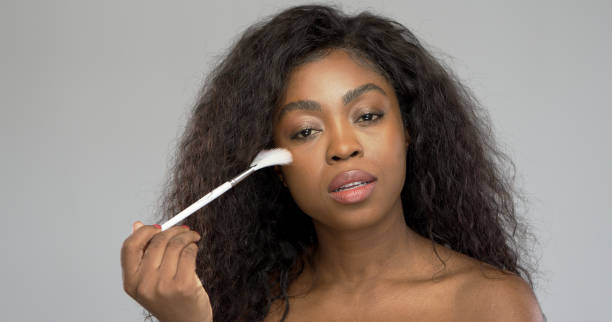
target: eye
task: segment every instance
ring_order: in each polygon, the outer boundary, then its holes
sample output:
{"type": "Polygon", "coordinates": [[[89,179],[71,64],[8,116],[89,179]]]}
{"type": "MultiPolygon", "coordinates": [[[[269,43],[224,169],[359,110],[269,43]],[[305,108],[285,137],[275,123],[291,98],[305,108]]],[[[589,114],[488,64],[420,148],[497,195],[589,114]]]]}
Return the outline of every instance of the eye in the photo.
{"type": "Polygon", "coordinates": [[[304,128],[295,134],[290,138],[293,140],[305,140],[309,138],[307,137],[310,137],[312,133],[312,131],[316,131],[315,129],[311,128],[304,128]]]}
{"type": "Polygon", "coordinates": [[[359,117],[358,121],[362,119],[365,121],[363,122],[374,122],[379,120],[384,114],[382,113],[375,113],[369,112],[363,114],[359,117]]]}

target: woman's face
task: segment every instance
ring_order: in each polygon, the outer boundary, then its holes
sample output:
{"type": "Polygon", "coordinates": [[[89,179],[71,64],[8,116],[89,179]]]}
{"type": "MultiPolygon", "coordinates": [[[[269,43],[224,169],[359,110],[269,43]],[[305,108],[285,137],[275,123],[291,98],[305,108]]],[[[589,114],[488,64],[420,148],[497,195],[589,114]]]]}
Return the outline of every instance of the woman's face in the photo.
{"type": "Polygon", "coordinates": [[[282,174],[297,205],[314,220],[315,225],[324,225],[341,230],[364,228],[374,224],[393,211],[401,211],[400,193],[405,179],[406,152],[409,138],[403,127],[397,98],[392,87],[380,74],[356,61],[345,51],[335,50],[323,58],[300,66],[290,74],[283,101],[275,115],[274,137],[275,145],[289,150],[294,158],[292,164],[282,167],[282,174]],[[357,178],[351,177],[355,172],[343,173],[350,170],[361,170],[375,177],[374,182],[340,192],[330,192],[330,183],[336,178],[365,182],[371,181],[373,177],[357,178]]]}

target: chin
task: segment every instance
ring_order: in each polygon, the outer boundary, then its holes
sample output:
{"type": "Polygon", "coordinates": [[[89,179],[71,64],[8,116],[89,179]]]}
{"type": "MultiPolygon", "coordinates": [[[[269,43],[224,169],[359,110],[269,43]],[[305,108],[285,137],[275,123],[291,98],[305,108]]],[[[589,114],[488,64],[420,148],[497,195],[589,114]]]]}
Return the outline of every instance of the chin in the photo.
{"type": "Polygon", "coordinates": [[[335,230],[344,231],[359,230],[374,227],[385,219],[385,213],[380,210],[384,207],[375,206],[380,204],[378,203],[368,206],[360,204],[346,205],[342,205],[334,207],[335,209],[318,213],[326,215],[322,216],[311,216],[315,222],[315,226],[319,224],[326,226],[335,230]]]}

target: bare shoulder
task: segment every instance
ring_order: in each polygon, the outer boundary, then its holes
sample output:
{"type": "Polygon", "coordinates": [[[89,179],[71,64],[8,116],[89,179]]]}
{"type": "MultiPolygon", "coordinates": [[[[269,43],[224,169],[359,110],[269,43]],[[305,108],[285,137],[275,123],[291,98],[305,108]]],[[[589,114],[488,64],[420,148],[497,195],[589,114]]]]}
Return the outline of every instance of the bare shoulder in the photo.
{"type": "Polygon", "coordinates": [[[493,321],[530,321],[539,322],[544,320],[538,301],[530,285],[521,277],[513,273],[502,271],[490,265],[471,259],[470,264],[466,265],[456,289],[456,302],[457,313],[465,317],[465,320],[476,321],[493,321]]]}

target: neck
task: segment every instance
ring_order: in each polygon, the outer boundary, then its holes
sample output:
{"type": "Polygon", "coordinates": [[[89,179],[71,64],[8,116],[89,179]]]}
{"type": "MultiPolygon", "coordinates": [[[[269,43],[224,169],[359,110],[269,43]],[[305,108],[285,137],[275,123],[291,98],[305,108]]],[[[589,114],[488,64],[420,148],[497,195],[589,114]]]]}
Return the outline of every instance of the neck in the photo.
{"type": "Polygon", "coordinates": [[[354,290],[358,288],[371,286],[378,281],[395,277],[406,272],[415,261],[417,234],[407,227],[404,220],[401,202],[400,199],[389,213],[388,213],[375,225],[357,230],[341,231],[315,224],[319,245],[313,259],[314,275],[317,282],[326,285],[335,285],[354,290]]]}

